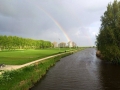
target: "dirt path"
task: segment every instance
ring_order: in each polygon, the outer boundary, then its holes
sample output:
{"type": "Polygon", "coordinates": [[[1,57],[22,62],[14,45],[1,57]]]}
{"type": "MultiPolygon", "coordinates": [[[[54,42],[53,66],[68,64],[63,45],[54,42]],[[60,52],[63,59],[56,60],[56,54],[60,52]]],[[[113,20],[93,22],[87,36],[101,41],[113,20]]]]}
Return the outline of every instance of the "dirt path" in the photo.
{"type": "MultiPolygon", "coordinates": [[[[61,53],[63,54],[59,54],[50,56],[37,60],[31,62],[21,65],[7,65],[4,67],[0,68],[0,70],[4,70],[0,72],[0,74],[5,71],[10,70],[14,70],[22,68],[26,66],[28,66],[41,61],[44,60],[57,56],[64,54],[66,53],[61,53]]],[[[70,52],[75,52],[76,51],[72,51],[70,52]]],[[[69,53],[69,52],[65,52],[68,53],[69,53]]]]}

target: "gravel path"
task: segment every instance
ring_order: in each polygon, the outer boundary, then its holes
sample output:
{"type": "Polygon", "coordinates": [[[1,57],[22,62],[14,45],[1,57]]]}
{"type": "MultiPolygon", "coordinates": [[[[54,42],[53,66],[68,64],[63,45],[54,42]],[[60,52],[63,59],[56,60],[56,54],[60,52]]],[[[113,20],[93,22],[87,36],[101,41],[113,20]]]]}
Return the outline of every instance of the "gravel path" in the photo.
{"type": "MultiPolygon", "coordinates": [[[[21,65],[7,65],[4,67],[0,68],[0,70],[4,70],[0,72],[1,75],[3,71],[14,70],[22,68],[33,64],[47,59],[57,56],[64,54],[66,53],[61,53],[63,54],[59,54],[50,56],[37,60],[31,62],[21,65]]],[[[70,52],[65,52],[68,53],[70,52]]],[[[71,52],[73,52],[72,50],[71,52]]]]}

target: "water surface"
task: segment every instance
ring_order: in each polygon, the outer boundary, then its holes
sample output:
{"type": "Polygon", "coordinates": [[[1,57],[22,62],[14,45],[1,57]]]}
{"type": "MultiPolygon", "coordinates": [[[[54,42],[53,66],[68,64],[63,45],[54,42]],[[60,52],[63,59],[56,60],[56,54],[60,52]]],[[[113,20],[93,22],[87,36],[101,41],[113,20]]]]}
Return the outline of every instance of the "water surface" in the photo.
{"type": "Polygon", "coordinates": [[[93,48],[89,48],[82,51],[78,52],[74,54],[61,59],[61,61],[57,62],[55,66],[51,68],[43,79],[34,86],[31,90],[120,90],[120,66],[109,64],[111,63],[104,62],[96,57],[95,52],[96,54],[96,50],[93,48]]]}

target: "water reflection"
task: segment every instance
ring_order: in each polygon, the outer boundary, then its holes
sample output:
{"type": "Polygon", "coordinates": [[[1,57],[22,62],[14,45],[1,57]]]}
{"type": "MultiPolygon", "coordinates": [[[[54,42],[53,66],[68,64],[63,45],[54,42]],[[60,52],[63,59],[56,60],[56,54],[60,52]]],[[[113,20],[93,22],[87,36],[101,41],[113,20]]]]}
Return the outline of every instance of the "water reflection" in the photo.
{"type": "Polygon", "coordinates": [[[119,65],[115,65],[107,62],[102,62],[100,66],[100,71],[99,69],[101,81],[103,88],[103,90],[120,90],[120,66],[119,65]]]}
{"type": "Polygon", "coordinates": [[[74,54],[66,57],[64,58],[53,67],[50,69],[45,78],[31,89],[32,90],[120,90],[120,67],[118,66],[112,65],[108,63],[106,63],[100,60],[95,56],[96,50],[92,48],[79,52],[74,54]]]}

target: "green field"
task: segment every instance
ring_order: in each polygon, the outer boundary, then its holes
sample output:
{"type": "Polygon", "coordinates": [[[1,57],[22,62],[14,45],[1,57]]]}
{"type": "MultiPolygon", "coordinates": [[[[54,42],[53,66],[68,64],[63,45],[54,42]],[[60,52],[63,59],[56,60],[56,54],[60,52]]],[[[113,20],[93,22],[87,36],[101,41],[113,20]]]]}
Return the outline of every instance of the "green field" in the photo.
{"type": "Polygon", "coordinates": [[[35,60],[46,57],[47,56],[54,55],[60,53],[65,52],[65,50],[72,50],[74,49],[65,48],[61,48],[59,51],[59,48],[55,48],[57,49],[48,49],[34,50],[23,50],[9,51],[0,51],[0,64],[13,65],[21,65],[35,60]]]}
{"type": "Polygon", "coordinates": [[[70,55],[72,53],[67,53],[59,56],[55,56],[57,57],[47,59],[43,61],[41,61],[37,64],[32,65],[25,67],[24,68],[12,71],[7,71],[1,74],[3,75],[0,75],[0,90],[29,90],[29,88],[30,88],[36,83],[46,74],[50,67],[54,66],[56,62],[60,60],[63,57],[70,55]]]}

